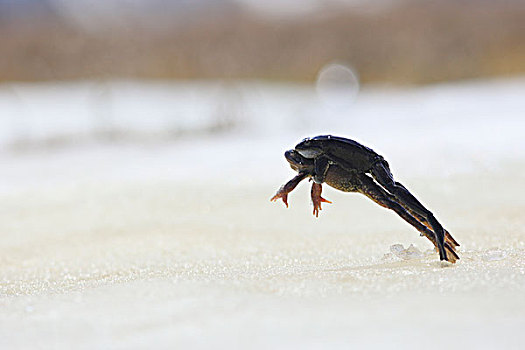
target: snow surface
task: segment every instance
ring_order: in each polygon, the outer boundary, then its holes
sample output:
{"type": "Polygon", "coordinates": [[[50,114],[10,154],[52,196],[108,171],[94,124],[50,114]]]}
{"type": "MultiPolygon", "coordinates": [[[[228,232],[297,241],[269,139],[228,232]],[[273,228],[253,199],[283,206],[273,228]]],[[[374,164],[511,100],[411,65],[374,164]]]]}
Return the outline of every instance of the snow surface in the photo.
{"type": "Polygon", "coordinates": [[[196,82],[167,83],[91,82],[0,86],[0,233],[0,348],[32,349],[155,348],[491,348],[522,349],[525,344],[525,234],[524,224],[525,194],[525,78],[432,86],[414,89],[370,88],[361,91],[351,108],[323,105],[309,86],[196,82]],[[426,204],[462,245],[458,264],[441,264],[430,243],[395,215],[359,195],[342,193],[326,187],[323,193],[330,200],[317,219],[312,216],[307,183],[300,185],[290,197],[290,209],[268,200],[280,186],[294,175],[281,154],[303,138],[324,133],[351,137],[375,149],[389,160],[395,176],[426,204]]]}

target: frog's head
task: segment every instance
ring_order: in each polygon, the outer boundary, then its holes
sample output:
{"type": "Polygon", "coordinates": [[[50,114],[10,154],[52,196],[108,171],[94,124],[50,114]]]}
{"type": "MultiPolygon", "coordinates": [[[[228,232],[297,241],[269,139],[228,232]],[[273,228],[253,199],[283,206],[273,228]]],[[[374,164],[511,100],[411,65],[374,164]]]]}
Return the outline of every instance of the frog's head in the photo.
{"type": "Polygon", "coordinates": [[[298,172],[309,172],[313,171],[314,167],[314,163],[312,159],[304,158],[300,153],[295,150],[289,150],[285,152],[285,158],[289,163],[292,169],[298,172]]]}
{"type": "Polygon", "coordinates": [[[316,138],[305,138],[299,143],[295,146],[295,150],[301,154],[304,157],[313,159],[321,155],[324,151],[322,147],[322,142],[316,138]]]}

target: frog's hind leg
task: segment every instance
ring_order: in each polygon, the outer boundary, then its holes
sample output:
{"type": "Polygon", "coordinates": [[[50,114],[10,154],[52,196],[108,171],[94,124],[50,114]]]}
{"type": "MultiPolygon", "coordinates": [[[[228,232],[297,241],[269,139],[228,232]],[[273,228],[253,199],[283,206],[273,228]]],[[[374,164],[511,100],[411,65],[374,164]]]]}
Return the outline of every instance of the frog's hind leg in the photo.
{"type": "MultiPolygon", "coordinates": [[[[425,217],[419,214],[413,210],[403,202],[399,202],[400,205],[406,210],[414,217],[429,229],[432,229],[431,225],[425,217]]],[[[445,228],[443,228],[445,236],[444,238],[446,243],[447,242],[452,246],[455,248],[459,246],[461,246],[460,245],[445,228]]],[[[384,194],[392,201],[397,201],[395,197],[389,193],[383,190],[384,194]]]]}
{"type": "MultiPolygon", "coordinates": [[[[433,229],[432,228],[430,224],[425,217],[417,213],[407,206],[402,202],[398,203],[405,208],[408,212],[429,229],[433,229]]],[[[452,246],[455,248],[461,246],[445,228],[443,228],[445,236],[444,238],[445,242],[447,242],[452,246]]],[[[395,201],[395,197],[394,196],[390,194],[385,192],[389,197],[390,199],[395,201]]]]}
{"type": "MultiPolygon", "coordinates": [[[[389,194],[366,175],[361,175],[359,178],[360,182],[358,189],[359,192],[365,195],[381,206],[394,211],[408,223],[418,230],[423,235],[429,239],[437,248],[438,246],[435,234],[411,214],[389,194]]],[[[454,246],[444,241],[444,248],[447,252],[447,261],[455,263],[459,258],[454,249],[454,246]]]]}
{"type": "Polygon", "coordinates": [[[393,175],[391,174],[388,163],[384,160],[380,160],[372,165],[371,173],[375,180],[395,197],[398,202],[402,202],[404,206],[410,208],[411,210],[424,217],[433,229],[437,245],[441,260],[448,260],[447,258],[445,246],[445,236],[444,229],[431,212],[422,205],[401,183],[394,181],[393,175]]]}

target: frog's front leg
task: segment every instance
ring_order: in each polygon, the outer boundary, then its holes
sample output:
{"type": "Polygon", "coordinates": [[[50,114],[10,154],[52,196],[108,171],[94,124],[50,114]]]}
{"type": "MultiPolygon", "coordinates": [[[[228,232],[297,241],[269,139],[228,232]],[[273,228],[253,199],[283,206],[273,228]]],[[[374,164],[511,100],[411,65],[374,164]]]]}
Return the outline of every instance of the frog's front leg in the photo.
{"type": "Polygon", "coordinates": [[[277,201],[280,197],[288,208],[287,195],[303,180],[307,177],[308,173],[299,173],[299,174],[285,184],[286,185],[281,186],[277,193],[269,200],[273,201],[277,201]]]}
{"type": "Polygon", "coordinates": [[[313,179],[315,183],[320,184],[324,182],[326,175],[327,172],[332,162],[329,157],[325,156],[320,156],[314,159],[314,174],[313,179]]]}
{"type": "Polygon", "coordinates": [[[312,183],[311,192],[311,197],[313,204],[313,213],[317,218],[321,209],[322,211],[321,204],[322,202],[331,203],[333,203],[332,202],[321,197],[322,189],[322,185],[314,182],[312,183]]]}

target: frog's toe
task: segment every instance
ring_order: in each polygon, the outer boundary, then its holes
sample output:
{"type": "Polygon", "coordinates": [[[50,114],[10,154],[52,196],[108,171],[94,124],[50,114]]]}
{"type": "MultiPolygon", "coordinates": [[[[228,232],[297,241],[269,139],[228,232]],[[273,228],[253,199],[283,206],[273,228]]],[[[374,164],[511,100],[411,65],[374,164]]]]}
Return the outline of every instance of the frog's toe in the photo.
{"type": "Polygon", "coordinates": [[[332,204],[332,202],[331,201],[326,199],[322,197],[320,197],[320,201],[323,202],[332,204]]]}
{"type": "Polygon", "coordinates": [[[317,217],[318,217],[320,209],[321,211],[322,209],[320,205],[318,205],[314,204],[313,213],[314,216],[317,217]]]}
{"type": "Polygon", "coordinates": [[[270,199],[272,201],[277,201],[278,199],[282,199],[282,200],[288,209],[288,204],[287,197],[288,197],[286,193],[281,193],[279,192],[270,199]]]}

